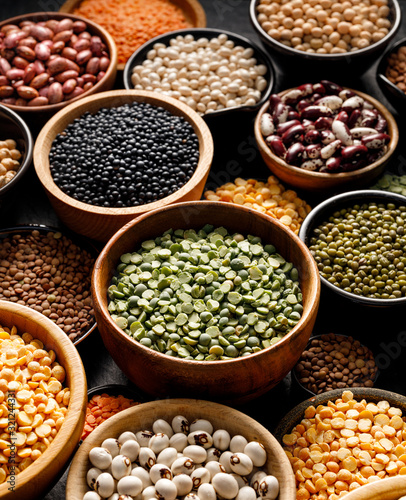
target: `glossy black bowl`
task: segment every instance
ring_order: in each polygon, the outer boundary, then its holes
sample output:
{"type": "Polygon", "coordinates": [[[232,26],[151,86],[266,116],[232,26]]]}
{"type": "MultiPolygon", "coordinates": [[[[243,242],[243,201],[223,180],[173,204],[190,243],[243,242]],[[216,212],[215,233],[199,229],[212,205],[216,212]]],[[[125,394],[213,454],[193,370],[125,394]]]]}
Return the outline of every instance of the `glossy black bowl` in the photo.
{"type": "Polygon", "coordinates": [[[107,394],[107,395],[117,397],[121,395],[126,398],[134,400],[135,402],[142,403],[146,401],[145,396],[140,394],[142,393],[136,389],[126,385],[120,384],[105,384],[88,389],[88,400],[90,401],[91,398],[96,395],[107,394]]]}
{"type": "Polygon", "coordinates": [[[169,46],[169,41],[179,35],[184,36],[190,34],[196,38],[205,37],[209,39],[214,38],[222,34],[226,34],[229,39],[245,48],[251,48],[255,51],[253,57],[256,58],[258,64],[264,64],[268,69],[266,75],[264,75],[268,83],[267,87],[262,93],[261,99],[255,105],[249,106],[238,106],[214,111],[201,116],[205,119],[211,120],[211,118],[233,114],[238,111],[249,112],[255,112],[265,103],[271,94],[274,84],[275,75],[272,63],[270,57],[259,47],[247,38],[235,33],[224,30],[209,28],[189,28],[174,31],[155,37],[144,44],[132,54],[125,66],[123,73],[123,78],[124,88],[128,90],[134,89],[131,78],[133,68],[137,65],[141,65],[146,59],[146,55],[152,48],[155,43],[162,43],[169,46]]]}
{"type": "MultiPolygon", "coordinates": [[[[303,222],[299,231],[299,238],[308,246],[314,229],[329,218],[336,211],[344,208],[348,208],[358,204],[374,202],[379,203],[393,203],[397,206],[406,205],[404,196],[390,192],[368,189],[364,190],[351,191],[336,195],[322,202],[311,210],[303,222]]],[[[336,286],[320,275],[322,287],[325,287],[335,294],[346,300],[365,306],[379,307],[383,308],[387,307],[400,306],[406,307],[406,297],[390,299],[382,299],[363,296],[348,292],[336,286]]]]}
{"type": "Polygon", "coordinates": [[[382,91],[387,99],[396,110],[400,111],[406,108],[406,93],[400,89],[397,85],[390,81],[386,75],[386,71],[388,66],[388,59],[390,55],[397,52],[399,48],[406,45],[406,36],[393,44],[386,50],[381,58],[377,67],[376,74],[377,81],[382,91]]]}
{"type": "Polygon", "coordinates": [[[15,176],[6,184],[0,188],[0,209],[5,207],[10,198],[10,194],[15,194],[18,198],[18,184],[21,180],[29,168],[32,162],[33,148],[34,141],[30,130],[26,123],[18,114],[0,103],[0,140],[13,139],[17,142],[17,147],[21,153],[20,165],[15,176]]]}
{"type": "Polygon", "coordinates": [[[388,0],[388,5],[390,9],[390,13],[389,18],[391,22],[391,27],[387,35],[378,42],[374,43],[367,47],[356,51],[339,54],[325,54],[304,52],[287,46],[273,38],[262,28],[257,16],[257,10],[260,0],[251,0],[249,11],[250,20],[261,41],[278,64],[282,67],[290,70],[294,68],[296,72],[304,70],[313,77],[322,78],[350,78],[363,73],[378,59],[399,29],[402,15],[400,7],[397,0],[388,0]]]}

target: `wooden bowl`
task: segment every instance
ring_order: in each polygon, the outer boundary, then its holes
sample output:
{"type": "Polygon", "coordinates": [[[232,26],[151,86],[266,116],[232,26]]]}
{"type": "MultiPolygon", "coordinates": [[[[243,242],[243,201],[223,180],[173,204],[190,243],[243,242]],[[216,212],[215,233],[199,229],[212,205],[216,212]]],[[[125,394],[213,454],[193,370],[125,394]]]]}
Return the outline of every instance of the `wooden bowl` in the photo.
{"type": "MultiPolygon", "coordinates": [[[[388,124],[388,133],[391,137],[387,152],[377,161],[361,169],[347,172],[327,173],[305,170],[287,163],[271,151],[260,131],[260,121],[263,114],[267,111],[269,103],[264,104],[259,111],[255,120],[254,129],[256,142],[262,157],[265,163],[274,175],[278,177],[281,181],[294,187],[300,189],[318,194],[326,193],[331,194],[365,186],[372,182],[381,175],[385,167],[390,160],[396,149],[399,138],[399,130],[396,121],[387,108],[374,98],[362,92],[353,90],[358,95],[374,106],[384,117],[388,124]]],[[[282,95],[293,89],[289,89],[278,94],[282,95]]]]}
{"type": "Polygon", "coordinates": [[[288,229],[276,220],[250,209],[222,202],[199,201],[173,205],[158,209],[134,220],[119,230],[107,243],[96,262],[92,278],[92,294],[97,324],[106,347],[115,361],[128,378],[143,391],[155,397],[181,396],[241,403],[259,396],[273,387],[283,379],[298,360],[310,336],[316,317],[319,301],[319,279],[316,265],[305,245],[288,229]],[[169,229],[199,229],[208,223],[223,226],[231,232],[238,232],[260,236],[264,242],[274,244],[278,252],[298,269],[300,285],[303,293],[303,314],[297,325],[282,339],[271,347],[247,356],[230,360],[208,361],[192,361],[166,355],[146,347],[129,336],[116,325],[107,309],[108,304],[107,291],[122,253],[135,251],[144,240],[154,238],[169,229]]]}
{"type": "Polygon", "coordinates": [[[230,32],[225,30],[210,28],[195,28],[191,29],[184,29],[171,32],[158,36],[143,44],[140,48],[136,50],[128,60],[123,71],[123,80],[125,89],[134,89],[131,79],[134,67],[138,65],[142,65],[147,58],[148,53],[156,43],[162,43],[167,46],[170,44],[170,40],[176,38],[177,35],[184,36],[191,34],[195,40],[202,37],[208,38],[209,40],[224,34],[237,45],[246,48],[251,48],[255,51],[253,57],[256,59],[258,64],[264,64],[267,68],[267,72],[264,76],[267,80],[267,86],[262,92],[261,98],[255,105],[245,106],[245,105],[217,110],[203,115],[204,119],[209,123],[218,116],[225,116],[239,112],[256,112],[269,99],[274,83],[274,69],[270,57],[262,49],[247,38],[239,34],[230,32]]]}
{"type": "Polygon", "coordinates": [[[14,491],[10,489],[10,484],[6,482],[0,485],[0,497],[5,500],[43,499],[46,494],[59,479],[79,442],[84,423],[87,397],[86,377],[80,356],[70,340],[53,322],[39,313],[27,307],[5,301],[0,301],[0,325],[8,327],[16,326],[19,334],[27,332],[43,342],[47,350],[51,349],[55,351],[57,361],[66,369],[66,383],[70,388],[71,395],[68,410],[63,424],[49,447],[37,460],[16,476],[14,491]]]}
{"type": "MultiPolygon", "coordinates": [[[[186,20],[190,25],[191,27],[202,28],[206,27],[206,15],[202,6],[198,0],[170,0],[174,5],[181,9],[186,20]]],[[[71,13],[80,6],[83,0],[66,0],[60,8],[58,12],[65,13],[71,13]]],[[[124,68],[126,63],[117,63],[117,69],[121,72],[124,68]]],[[[136,22],[136,20],[129,20],[129,22],[136,22]]],[[[106,28],[108,31],[108,27],[106,23],[106,28]]]]}
{"type": "Polygon", "coordinates": [[[86,483],[86,474],[91,465],[88,456],[90,450],[96,446],[100,446],[104,439],[111,437],[118,437],[122,432],[127,431],[137,432],[138,430],[151,429],[154,421],[160,418],[165,419],[169,424],[176,415],[184,415],[190,422],[198,418],[208,419],[215,429],[226,429],[232,436],[239,434],[244,436],[248,441],[255,440],[263,444],[267,453],[267,461],[264,468],[278,479],[280,486],[279,500],[292,500],[296,498],[294,476],[288,459],[281,446],[268,430],[252,418],[241,412],[224,405],[195,399],[175,399],[154,401],[130,408],[112,417],[97,428],[86,438],[73,459],[68,476],[66,490],[66,500],[82,500],[84,495],[89,489],[86,483]]]}
{"type": "Polygon", "coordinates": [[[126,223],[139,215],[170,204],[182,201],[197,200],[201,198],[205,183],[209,173],[213,156],[213,140],[209,129],[205,122],[188,106],[173,98],[148,91],[117,90],[90,96],[70,105],[59,112],[47,122],[39,134],[34,147],[34,164],[38,177],[44,188],[57,215],[69,228],[78,233],[96,240],[106,241],[120,228],[126,223]],[[49,154],[54,138],[61,132],[75,119],[87,112],[97,112],[100,108],[118,106],[136,101],[141,102],[146,102],[153,105],[163,107],[175,115],[181,116],[191,124],[199,140],[200,159],[193,175],[185,185],[177,191],[166,197],[151,203],[135,207],[117,208],[108,208],[90,205],[76,200],[66,194],[56,186],[51,175],[49,161],[49,154]]]}
{"type": "Polygon", "coordinates": [[[15,194],[18,184],[29,168],[32,162],[33,149],[34,143],[31,131],[23,119],[15,112],[10,109],[6,106],[0,104],[0,140],[13,139],[17,142],[17,147],[22,155],[19,161],[20,165],[14,177],[6,184],[0,188],[0,207],[6,210],[10,198],[11,192],[15,194]]]}
{"type": "MultiPolygon", "coordinates": [[[[34,107],[22,106],[7,104],[10,109],[20,114],[35,127],[40,123],[43,124],[54,114],[61,109],[73,102],[94,94],[111,89],[115,82],[117,70],[117,49],[114,41],[108,31],[92,21],[86,20],[89,32],[93,35],[99,36],[103,41],[106,44],[111,61],[104,77],[90,89],[85,92],[81,95],[68,101],[64,101],[60,103],[34,107]]],[[[52,19],[60,20],[65,18],[69,18],[73,20],[83,20],[82,17],[67,13],[51,12],[38,12],[17,16],[0,22],[0,27],[9,24],[17,24],[26,20],[31,20],[37,22],[52,19]]]]}
{"type": "Polygon", "coordinates": [[[346,496],[346,500],[398,500],[406,494],[406,478],[403,474],[398,476],[389,477],[382,480],[365,485],[350,492],[346,496]]]}
{"type": "Polygon", "coordinates": [[[273,38],[262,28],[257,16],[257,10],[260,0],[250,0],[250,9],[249,13],[252,26],[266,48],[281,68],[287,70],[291,70],[293,66],[299,75],[303,71],[307,74],[311,74],[317,78],[326,78],[333,79],[337,77],[341,78],[345,75],[360,75],[366,71],[373,65],[399,30],[401,25],[402,15],[402,10],[397,0],[388,0],[387,4],[390,9],[389,18],[391,25],[386,36],[379,41],[356,51],[337,54],[322,54],[315,52],[311,53],[298,50],[296,48],[287,46],[273,38]]]}

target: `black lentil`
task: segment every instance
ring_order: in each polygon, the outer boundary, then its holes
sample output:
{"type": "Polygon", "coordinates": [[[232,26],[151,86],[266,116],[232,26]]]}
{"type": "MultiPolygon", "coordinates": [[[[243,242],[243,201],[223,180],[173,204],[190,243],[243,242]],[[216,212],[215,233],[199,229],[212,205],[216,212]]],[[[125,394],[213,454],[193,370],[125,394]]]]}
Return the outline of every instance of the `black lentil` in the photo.
{"type": "Polygon", "coordinates": [[[165,197],[180,189],[192,176],[197,166],[199,158],[199,141],[191,125],[182,117],[173,115],[163,108],[144,103],[134,102],[117,107],[103,108],[94,114],[87,112],[67,126],[54,140],[50,153],[50,164],[51,174],[56,185],[68,195],[79,201],[93,205],[107,207],[125,207],[142,205],[165,197]]]}

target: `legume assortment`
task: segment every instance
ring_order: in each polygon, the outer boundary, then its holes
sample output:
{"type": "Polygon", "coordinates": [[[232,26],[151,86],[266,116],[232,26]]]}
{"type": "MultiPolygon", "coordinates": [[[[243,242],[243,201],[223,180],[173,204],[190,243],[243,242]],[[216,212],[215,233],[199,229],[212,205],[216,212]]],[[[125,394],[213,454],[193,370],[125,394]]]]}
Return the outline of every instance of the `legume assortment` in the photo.
{"type": "Polygon", "coordinates": [[[406,246],[405,230],[406,216],[406,206],[402,205],[397,206],[392,203],[379,203],[371,202],[345,208],[333,213],[327,220],[314,229],[309,241],[309,249],[317,263],[321,276],[334,285],[346,291],[360,296],[383,299],[406,297],[406,274],[405,270],[406,260],[405,250],[406,246]]]}
{"type": "Polygon", "coordinates": [[[387,172],[380,178],[378,180],[370,189],[376,189],[393,192],[401,195],[406,196],[406,175],[398,175],[387,172]]]}
{"type": "Polygon", "coordinates": [[[268,83],[265,77],[268,71],[266,65],[258,63],[252,48],[246,48],[237,44],[223,33],[216,37],[208,38],[204,37],[196,38],[191,34],[177,36],[171,39],[168,44],[156,42],[143,63],[135,66],[132,71],[131,81],[135,89],[150,90],[174,97],[187,104],[201,115],[207,114],[217,110],[241,106],[253,106],[261,99],[262,93],[266,88],[268,83]]]}
{"type": "Polygon", "coordinates": [[[387,66],[385,72],[385,76],[394,84],[401,90],[404,92],[406,91],[406,76],[405,72],[406,66],[406,46],[401,46],[396,52],[392,52],[389,56],[387,60],[387,66]]]}
{"type": "Polygon", "coordinates": [[[58,20],[52,19],[37,22],[26,20],[17,25],[7,24],[0,28],[0,99],[5,104],[33,107],[56,104],[79,96],[91,88],[103,78],[110,64],[110,57],[105,44],[100,37],[91,33],[87,24],[82,20],[74,21],[69,18],[58,20]]]}
{"type": "Polygon", "coordinates": [[[342,396],[335,401],[328,401],[327,405],[309,406],[305,411],[303,420],[294,427],[291,433],[283,436],[286,453],[291,463],[296,478],[297,500],[320,499],[336,500],[344,496],[349,492],[365,484],[399,474],[406,475],[406,426],[401,409],[391,406],[385,399],[375,403],[364,400],[356,402],[351,391],[343,391],[342,396]]]}
{"type": "Polygon", "coordinates": [[[225,228],[206,225],[200,230],[169,230],[156,239],[142,242],[140,250],[122,255],[108,291],[109,302],[108,309],[117,325],[133,338],[143,345],[165,354],[191,360],[208,361],[246,356],[275,344],[299,322],[303,309],[298,270],[281,256],[271,244],[263,244],[259,237],[228,233],[225,228]]]}
{"type": "Polygon", "coordinates": [[[233,182],[229,182],[219,187],[215,191],[209,190],[205,191],[204,195],[207,200],[214,201],[221,201],[234,203],[253,209],[277,219],[292,230],[296,234],[298,234],[301,224],[311,208],[305,201],[298,197],[297,193],[290,189],[286,189],[275,176],[269,176],[266,182],[250,179],[246,180],[241,178],[236,178],[233,182]]]}
{"type": "Polygon", "coordinates": [[[51,350],[47,351],[42,342],[27,332],[18,333],[16,326],[9,328],[0,326],[0,428],[2,432],[0,436],[0,484],[5,482],[10,474],[14,476],[26,469],[42,455],[53,441],[64,421],[69,403],[70,395],[69,387],[64,386],[65,370],[56,360],[55,352],[51,350]],[[13,453],[13,462],[9,459],[13,453]]]}
{"type": "Polygon", "coordinates": [[[83,495],[83,500],[99,500],[115,494],[126,500],[131,500],[142,494],[142,498],[161,498],[168,500],[183,497],[187,500],[199,499],[206,500],[218,498],[231,499],[254,499],[275,500],[279,493],[279,480],[264,469],[268,455],[261,442],[249,441],[242,435],[232,435],[225,429],[215,429],[209,420],[198,418],[191,422],[181,415],[177,415],[169,422],[163,419],[156,420],[152,425],[152,430],[141,430],[137,432],[125,431],[117,438],[107,437],[99,447],[92,448],[89,453],[89,459],[93,467],[87,471],[87,485],[92,489],[83,495]]]}
{"type": "Polygon", "coordinates": [[[118,63],[124,64],[135,50],[150,39],[161,34],[179,29],[191,27],[181,9],[173,3],[167,0],[150,0],[146,2],[142,0],[124,0],[119,2],[112,0],[83,0],[73,12],[95,22],[105,28],[113,37],[117,46],[118,54],[118,63]]]}
{"type": "Polygon", "coordinates": [[[68,195],[84,203],[106,207],[122,207],[137,206],[152,202],[167,196],[181,188],[193,175],[199,160],[199,140],[192,127],[183,117],[174,115],[163,108],[145,103],[135,101],[130,104],[101,109],[93,114],[87,112],[67,126],[64,132],[57,135],[50,150],[50,166],[52,178],[57,186],[68,195]]]}
{"type": "Polygon", "coordinates": [[[282,94],[274,94],[270,96],[268,110],[261,115],[260,129],[266,143],[272,152],[290,165],[306,170],[328,173],[342,172],[357,170],[373,163],[386,153],[391,138],[389,134],[386,120],[373,104],[353,91],[327,80],[323,80],[319,83],[301,85],[282,94]]]}
{"type": "Polygon", "coordinates": [[[308,346],[303,352],[295,368],[296,375],[300,383],[307,389],[317,394],[337,388],[354,387],[373,387],[377,369],[372,352],[352,337],[329,333],[310,339],[308,346]]]}
{"type": "Polygon", "coordinates": [[[20,160],[22,156],[21,151],[17,147],[17,142],[13,139],[6,139],[0,141],[0,188],[2,187],[12,180],[20,166],[20,160]]]}
{"type": "Polygon", "coordinates": [[[263,29],[272,38],[287,46],[303,52],[323,54],[338,54],[356,51],[367,47],[382,40],[389,32],[391,27],[390,12],[387,0],[350,0],[335,2],[331,0],[293,0],[285,2],[270,0],[260,0],[257,10],[257,18],[263,29]]]}
{"type": "Polygon", "coordinates": [[[87,250],[81,248],[59,232],[49,232],[45,234],[37,230],[27,233],[12,233],[0,240],[0,298],[33,308],[46,316],[55,323],[74,341],[87,331],[94,323],[93,305],[90,293],[91,275],[94,259],[87,250]]]}

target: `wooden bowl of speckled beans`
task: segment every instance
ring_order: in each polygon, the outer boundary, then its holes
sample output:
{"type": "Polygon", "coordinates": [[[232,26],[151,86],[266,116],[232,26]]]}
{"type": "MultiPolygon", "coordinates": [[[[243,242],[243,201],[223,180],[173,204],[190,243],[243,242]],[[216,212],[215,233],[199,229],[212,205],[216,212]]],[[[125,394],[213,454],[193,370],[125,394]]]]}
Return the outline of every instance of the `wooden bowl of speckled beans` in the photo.
{"type": "Polygon", "coordinates": [[[132,219],[155,209],[162,208],[173,203],[200,199],[209,173],[213,157],[213,142],[210,130],[202,118],[187,105],[173,98],[149,91],[131,90],[115,90],[87,97],[66,107],[49,120],[42,129],[35,143],[33,158],[35,169],[39,179],[56,213],[63,223],[75,232],[95,240],[106,242],[115,232],[132,219]],[[191,125],[199,143],[199,159],[193,175],[183,186],[176,191],[158,200],[131,207],[106,207],[93,205],[79,201],[63,192],[55,183],[51,173],[49,156],[52,144],[58,134],[62,133],[68,125],[85,113],[95,113],[105,107],[112,108],[135,102],[144,103],[163,108],[173,115],[182,117],[191,125]]]}
{"type": "MultiPolygon", "coordinates": [[[[19,398],[23,398],[23,394],[19,395],[20,389],[15,388],[13,393],[9,388],[7,395],[8,407],[2,417],[2,428],[11,435],[16,432],[15,442],[17,451],[14,464],[11,443],[8,445],[9,452],[6,456],[7,447],[2,446],[2,456],[5,460],[7,469],[6,476],[0,485],[0,497],[5,500],[24,500],[28,499],[37,500],[43,499],[62,475],[79,443],[84,423],[87,399],[87,389],[85,372],[79,353],[62,330],[50,320],[41,314],[25,306],[0,300],[0,329],[16,327],[18,335],[29,334],[43,343],[43,349],[47,351],[45,358],[51,350],[55,353],[57,362],[65,369],[66,377],[63,386],[69,387],[70,393],[69,405],[63,422],[49,446],[39,457],[20,472],[13,474],[12,466],[18,467],[22,459],[17,455],[24,450],[23,456],[29,459],[31,455],[26,453],[30,446],[19,443],[17,439],[19,432],[20,423],[16,428],[11,415],[16,415],[17,409],[13,410],[12,404],[20,405],[19,398]]],[[[54,412],[51,408],[47,416],[41,409],[37,413],[44,421],[54,412]]],[[[0,333],[0,344],[7,341],[7,336],[0,333]]],[[[31,381],[32,386],[24,385],[24,389],[35,387],[35,382],[31,381]]],[[[13,366],[9,357],[8,370],[13,366]]],[[[43,438],[38,437],[37,443],[41,442],[43,438]]],[[[5,466],[3,459],[0,470],[5,466]]],[[[57,394],[53,394],[51,398],[56,398],[57,394]]],[[[21,359],[21,367],[25,360],[21,359]]],[[[49,376],[44,379],[51,381],[49,376]]],[[[39,406],[39,400],[34,406],[39,406]]],[[[27,426],[25,432],[28,433],[27,426]]]]}
{"type": "MultiPolygon", "coordinates": [[[[296,363],[310,336],[316,317],[319,301],[319,278],[315,262],[305,247],[291,231],[274,219],[244,207],[222,202],[197,201],[174,204],[140,216],[124,226],[106,244],[96,262],[92,278],[92,294],[97,325],[104,343],[114,360],[129,379],[144,392],[156,397],[181,396],[221,401],[244,402],[259,396],[278,384],[296,363]],[[169,229],[199,229],[211,223],[217,227],[223,226],[231,233],[259,236],[264,243],[272,243],[283,258],[292,263],[298,271],[303,298],[303,312],[296,325],[277,342],[264,349],[231,359],[197,360],[171,356],[145,346],[120,328],[109,311],[108,289],[122,255],[137,250],[142,242],[156,238],[169,229]]],[[[206,331],[203,324],[200,331],[206,331]]]]}

